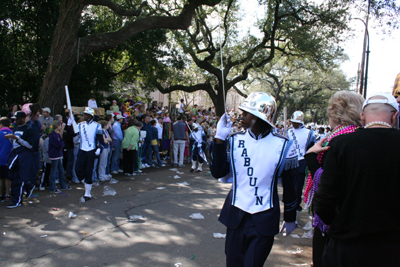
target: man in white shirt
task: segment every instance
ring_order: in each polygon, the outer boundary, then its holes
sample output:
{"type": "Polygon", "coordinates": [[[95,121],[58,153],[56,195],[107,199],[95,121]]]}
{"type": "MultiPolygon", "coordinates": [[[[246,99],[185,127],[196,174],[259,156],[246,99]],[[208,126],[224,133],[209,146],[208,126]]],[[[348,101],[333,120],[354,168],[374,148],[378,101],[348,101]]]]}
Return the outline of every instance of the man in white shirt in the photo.
{"type": "Polygon", "coordinates": [[[180,114],[184,114],[186,112],[185,108],[185,104],[183,103],[184,101],[184,99],[180,99],[181,103],[180,105],[179,112],[180,114]]]}
{"type": "Polygon", "coordinates": [[[95,157],[100,154],[100,149],[97,143],[104,144],[103,135],[103,131],[101,125],[93,120],[94,116],[94,109],[87,107],[84,112],[84,121],[78,124],[80,143],[80,147],[77,156],[76,164],[75,168],[76,174],[79,180],[83,182],[85,186],[85,192],[83,197],[81,197],[80,202],[86,202],[92,198],[91,192],[92,184],[92,177],[94,166],[95,157]]]}
{"type": "Polygon", "coordinates": [[[88,102],[88,107],[95,109],[96,109],[98,108],[97,103],[95,97],[96,96],[92,94],[91,96],[91,100],[90,98],[88,102]]]}
{"type": "Polygon", "coordinates": [[[158,137],[159,149],[160,153],[162,151],[161,148],[162,137],[163,129],[163,117],[158,117],[156,125],[156,127],[158,131],[158,137]]]}

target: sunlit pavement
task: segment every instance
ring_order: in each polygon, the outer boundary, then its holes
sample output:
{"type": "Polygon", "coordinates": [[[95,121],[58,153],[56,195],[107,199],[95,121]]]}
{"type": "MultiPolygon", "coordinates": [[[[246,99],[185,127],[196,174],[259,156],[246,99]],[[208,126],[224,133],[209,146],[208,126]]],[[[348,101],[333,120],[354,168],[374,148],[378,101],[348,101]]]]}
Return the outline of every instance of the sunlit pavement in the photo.
{"type": "MultiPolygon", "coordinates": [[[[179,173],[169,166],[165,167],[144,169],[142,175],[128,177],[121,174],[113,177],[120,181],[116,184],[103,183],[93,188],[93,199],[85,203],[78,203],[83,193],[83,185],[72,184],[73,189],[59,194],[51,194],[47,191],[34,190],[34,197],[24,200],[24,206],[10,210],[6,209],[7,203],[0,203],[0,223],[1,235],[0,266],[139,266],[143,267],[164,266],[200,267],[205,266],[225,266],[224,245],[225,239],[214,238],[213,233],[225,233],[225,227],[218,222],[218,214],[231,185],[220,183],[211,176],[207,167],[200,173],[190,173],[188,164],[185,168],[178,168],[179,173]],[[104,186],[109,186],[116,191],[116,196],[103,196],[104,186]],[[201,213],[205,219],[194,220],[188,217],[194,213],[201,213]],[[127,220],[134,215],[140,215],[144,218],[134,222],[127,220]],[[69,212],[76,214],[76,218],[69,218],[69,212]],[[185,182],[190,185],[177,185],[185,182]]],[[[311,239],[301,238],[305,232],[302,228],[297,228],[292,234],[297,234],[300,238],[285,237],[280,234],[276,236],[274,246],[265,266],[310,266],[311,258],[311,239]]],[[[305,212],[301,212],[298,223],[303,227],[309,220],[309,215],[305,212]]]]}

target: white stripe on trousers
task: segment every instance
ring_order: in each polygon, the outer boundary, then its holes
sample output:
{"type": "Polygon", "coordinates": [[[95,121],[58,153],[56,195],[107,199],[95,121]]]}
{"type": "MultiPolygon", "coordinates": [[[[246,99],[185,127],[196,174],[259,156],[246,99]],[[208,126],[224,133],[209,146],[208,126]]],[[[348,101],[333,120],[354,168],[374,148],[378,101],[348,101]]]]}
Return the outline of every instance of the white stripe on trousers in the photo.
{"type": "Polygon", "coordinates": [[[23,181],[20,188],[20,192],[18,202],[15,204],[18,205],[22,202],[23,189],[24,187],[24,182],[23,181]]]}

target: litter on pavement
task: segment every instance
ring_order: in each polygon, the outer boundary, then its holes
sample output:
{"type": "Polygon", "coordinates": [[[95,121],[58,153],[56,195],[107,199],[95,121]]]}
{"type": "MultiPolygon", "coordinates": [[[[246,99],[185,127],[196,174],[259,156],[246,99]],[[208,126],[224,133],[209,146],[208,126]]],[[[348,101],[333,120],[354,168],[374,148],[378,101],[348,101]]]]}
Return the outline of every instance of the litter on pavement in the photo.
{"type": "Polygon", "coordinates": [[[161,190],[167,188],[165,187],[158,187],[155,189],[161,190]]]}
{"type": "Polygon", "coordinates": [[[184,172],[177,171],[176,173],[179,174],[184,174],[184,172]]]}
{"type": "Polygon", "coordinates": [[[225,238],[226,236],[226,234],[218,233],[213,233],[214,238],[225,238]]]}
{"type": "Polygon", "coordinates": [[[196,219],[204,219],[204,216],[200,213],[194,213],[188,217],[191,217],[189,218],[196,219]]]}
{"type": "Polygon", "coordinates": [[[180,176],[176,175],[175,174],[174,178],[177,179],[182,178],[180,176]]]}
{"type": "Polygon", "coordinates": [[[127,221],[130,222],[135,222],[140,220],[144,220],[144,217],[141,215],[131,215],[127,221]]]}
{"type": "Polygon", "coordinates": [[[69,212],[69,218],[75,218],[78,216],[72,212],[69,212]]]}
{"type": "Polygon", "coordinates": [[[302,228],[307,231],[308,231],[313,229],[311,221],[306,222],[308,223],[302,228]]]}
{"type": "Polygon", "coordinates": [[[182,182],[180,183],[176,183],[181,186],[186,186],[190,185],[190,184],[186,182],[182,182]]]}
{"type": "Polygon", "coordinates": [[[108,182],[111,184],[115,184],[119,182],[119,181],[113,178],[110,178],[112,179],[108,182]]]}
{"type": "Polygon", "coordinates": [[[176,168],[173,168],[169,170],[173,171],[178,171],[178,169],[176,168]]]}
{"type": "Polygon", "coordinates": [[[298,248],[294,251],[286,250],[286,252],[288,252],[290,254],[298,254],[304,251],[299,248],[298,248]]]}
{"type": "Polygon", "coordinates": [[[104,186],[103,196],[112,196],[116,195],[116,191],[112,188],[109,186],[104,186]]]}
{"type": "Polygon", "coordinates": [[[313,230],[309,230],[311,231],[305,232],[302,236],[302,238],[306,238],[310,239],[313,238],[313,230]]]}
{"type": "Polygon", "coordinates": [[[299,238],[301,237],[297,234],[292,234],[290,235],[294,238],[299,238]]]}

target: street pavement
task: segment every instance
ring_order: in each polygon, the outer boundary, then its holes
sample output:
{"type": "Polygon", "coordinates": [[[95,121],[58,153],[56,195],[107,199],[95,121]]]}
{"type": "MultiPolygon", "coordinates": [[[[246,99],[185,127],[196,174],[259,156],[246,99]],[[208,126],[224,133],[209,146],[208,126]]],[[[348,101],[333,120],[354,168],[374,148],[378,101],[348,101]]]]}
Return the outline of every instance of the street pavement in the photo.
{"type": "MultiPolygon", "coordinates": [[[[83,195],[84,189],[82,184],[72,184],[73,189],[59,194],[52,194],[47,191],[35,190],[33,197],[24,200],[24,206],[13,209],[6,209],[7,203],[0,203],[0,225],[1,233],[0,266],[57,266],[72,267],[95,266],[176,267],[214,267],[225,266],[224,243],[226,239],[214,238],[213,233],[225,233],[225,228],[218,220],[219,212],[230,188],[230,184],[222,184],[212,177],[207,166],[202,173],[189,173],[190,167],[177,168],[180,173],[172,171],[173,167],[169,166],[157,169],[153,168],[144,169],[142,175],[128,177],[121,174],[113,176],[120,182],[113,184],[106,182],[92,188],[93,199],[85,203],[79,203],[79,198],[83,195]],[[104,186],[109,186],[117,192],[115,196],[103,196],[104,186]],[[135,222],[128,221],[129,216],[140,215],[144,217],[135,222]],[[205,219],[193,219],[188,216],[199,212],[205,219]],[[69,212],[76,214],[76,218],[69,218],[69,212]],[[185,182],[190,185],[177,185],[185,182]]],[[[306,231],[298,227],[293,233],[300,237],[276,235],[274,245],[265,266],[310,266],[312,241],[308,238],[301,238],[306,231]]],[[[301,212],[298,221],[302,227],[310,220],[308,212],[301,212]]]]}

